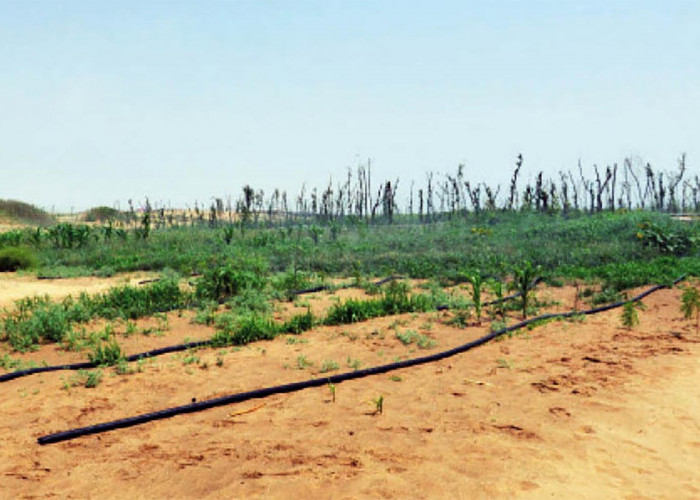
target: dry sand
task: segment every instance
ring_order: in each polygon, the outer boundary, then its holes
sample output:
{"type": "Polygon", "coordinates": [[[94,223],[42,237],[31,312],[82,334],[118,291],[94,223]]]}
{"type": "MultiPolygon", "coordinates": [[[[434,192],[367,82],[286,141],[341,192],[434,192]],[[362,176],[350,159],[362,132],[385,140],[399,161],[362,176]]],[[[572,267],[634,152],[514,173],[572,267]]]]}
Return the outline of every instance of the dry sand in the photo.
{"type": "MultiPolygon", "coordinates": [[[[197,351],[198,363],[185,364],[187,354],[160,357],[143,365],[140,372],[120,377],[107,370],[98,388],[62,388],[73,374],[61,372],[37,375],[0,384],[0,496],[4,498],[450,498],[557,498],[700,499],[700,339],[692,322],[680,319],[678,290],[663,290],[644,300],[647,309],[639,312],[641,323],[631,331],[620,327],[620,311],[611,311],[577,322],[554,322],[437,363],[339,384],[334,403],[327,387],[233,405],[43,447],[35,442],[42,435],[218,396],[318,376],[323,360],[335,360],[343,371],[355,361],[367,367],[451,347],[481,335],[487,327],[460,329],[444,324],[449,313],[405,315],[335,328],[321,327],[289,341],[287,336],[237,349],[197,351]],[[394,334],[412,328],[435,339],[437,346],[425,351],[401,344],[394,334]],[[378,415],[371,400],[384,395],[384,412],[378,415]],[[300,355],[314,365],[299,370],[300,355]]],[[[165,336],[136,334],[119,340],[129,353],[211,335],[212,330],[173,314],[165,336]]],[[[85,354],[65,353],[50,345],[22,357],[52,362],[86,358],[85,354]]],[[[539,296],[559,299],[563,310],[574,304],[572,288],[540,290],[539,296]]],[[[332,302],[323,292],[305,299],[316,311],[332,302]]],[[[139,321],[139,329],[153,323],[139,321]]]]}

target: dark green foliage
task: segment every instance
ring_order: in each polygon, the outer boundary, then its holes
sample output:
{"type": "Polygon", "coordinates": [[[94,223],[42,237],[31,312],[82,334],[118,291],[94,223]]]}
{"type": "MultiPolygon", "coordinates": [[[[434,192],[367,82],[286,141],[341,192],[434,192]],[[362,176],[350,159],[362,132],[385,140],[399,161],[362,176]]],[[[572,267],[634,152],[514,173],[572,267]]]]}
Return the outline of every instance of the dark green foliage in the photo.
{"type": "Polygon", "coordinates": [[[33,253],[28,248],[15,247],[8,247],[0,249],[0,272],[12,272],[23,269],[29,269],[37,266],[37,260],[33,253]]]}
{"type": "Polygon", "coordinates": [[[696,238],[694,238],[686,227],[668,224],[664,226],[649,222],[643,222],[638,225],[639,229],[636,234],[637,238],[641,241],[643,245],[656,248],[662,254],[667,255],[682,256],[689,255],[694,247],[696,242],[696,238]]]}
{"type": "Polygon", "coordinates": [[[86,246],[89,242],[92,234],[89,226],[83,225],[76,225],[68,223],[62,223],[48,229],[48,236],[55,248],[67,249],[80,248],[86,246]]]}

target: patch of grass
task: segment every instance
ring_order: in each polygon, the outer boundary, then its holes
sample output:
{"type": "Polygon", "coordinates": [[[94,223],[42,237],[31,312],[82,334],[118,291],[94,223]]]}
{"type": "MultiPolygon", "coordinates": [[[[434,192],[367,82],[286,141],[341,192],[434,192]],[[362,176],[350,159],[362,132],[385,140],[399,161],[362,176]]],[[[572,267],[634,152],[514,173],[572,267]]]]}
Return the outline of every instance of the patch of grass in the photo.
{"type": "Polygon", "coordinates": [[[360,369],[362,365],[361,361],[359,359],[355,359],[348,357],[346,361],[348,367],[356,371],[360,369]]]}
{"type": "Polygon", "coordinates": [[[66,380],[64,380],[63,389],[67,390],[73,387],[82,386],[86,388],[95,388],[101,383],[103,375],[102,370],[94,370],[90,371],[84,370],[78,370],[77,372],[66,380]]]}
{"type": "Polygon", "coordinates": [[[330,360],[324,360],[320,368],[320,373],[326,373],[332,371],[337,371],[340,367],[340,366],[336,361],[330,360]]]}
{"type": "Polygon", "coordinates": [[[297,334],[310,330],[314,327],[315,320],[309,308],[306,313],[295,315],[284,323],[281,328],[282,332],[297,334]]]}
{"type": "Polygon", "coordinates": [[[313,364],[312,362],[307,359],[305,355],[298,355],[296,363],[297,369],[302,370],[306,369],[312,366],[313,364]]]}
{"type": "Polygon", "coordinates": [[[304,344],[308,343],[308,339],[301,338],[292,336],[290,336],[286,338],[286,344],[291,345],[300,344],[304,344]]]}
{"type": "Polygon", "coordinates": [[[216,320],[216,332],[212,338],[213,345],[219,347],[230,345],[245,345],[255,341],[264,340],[271,340],[280,332],[279,328],[269,316],[253,313],[237,317],[229,313],[225,313],[218,316],[216,320]]]}
{"type": "Polygon", "coordinates": [[[426,349],[434,347],[438,344],[435,341],[426,335],[418,333],[414,330],[406,330],[405,332],[401,333],[396,332],[395,336],[402,344],[407,345],[415,344],[421,349],[426,349]]]}

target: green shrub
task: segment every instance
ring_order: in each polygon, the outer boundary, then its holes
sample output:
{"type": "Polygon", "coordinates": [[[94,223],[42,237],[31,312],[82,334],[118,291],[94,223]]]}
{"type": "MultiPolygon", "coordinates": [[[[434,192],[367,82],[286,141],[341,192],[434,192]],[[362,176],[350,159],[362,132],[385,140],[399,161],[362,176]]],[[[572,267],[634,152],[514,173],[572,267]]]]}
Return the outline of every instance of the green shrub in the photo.
{"type": "Polygon", "coordinates": [[[89,361],[100,366],[110,366],[119,364],[125,357],[119,344],[114,339],[111,342],[94,347],[93,351],[88,355],[89,361]]]}
{"type": "Polygon", "coordinates": [[[8,247],[0,249],[0,272],[14,272],[21,269],[29,269],[37,266],[37,260],[33,253],[28,249],[19,247],[8,247]]]}
{"type": "Polygon", "coordinates": [[[197,284],[196,291],[197,299],[212,300],[223,302],[230,297],[236,296],[246,290],[262,290],[265,285],[265,276],[267,272],[267,266],[263,261],[256,259],[250,259],[232,264],[212,267],[206,270],[197,284]]]}
{"type": "Polygon", "coordinates": [[[2,332],[3,336],[15,350],[23,352],[33,348],[41,342],[60,342],[68,335],[72,328],[69,316],[60,304],[51,303],[47,298],[37,298],[33,300],[18,301],[18,308],[5,316],[2,320],[2,332]]]}

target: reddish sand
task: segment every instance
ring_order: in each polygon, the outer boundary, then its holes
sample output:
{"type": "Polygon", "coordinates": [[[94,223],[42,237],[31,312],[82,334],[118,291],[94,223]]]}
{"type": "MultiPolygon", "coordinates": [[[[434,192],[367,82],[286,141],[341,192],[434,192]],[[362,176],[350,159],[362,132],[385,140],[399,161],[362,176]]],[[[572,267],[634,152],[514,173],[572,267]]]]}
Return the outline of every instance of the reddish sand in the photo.
{"type": "MultiPolygon", "coordinates": [[[[568,498],[700,498],[700,339],[693,322],[680,319],[678,290],[663,290],[644,300],[647,309],[640,311],[640,325],[629,331],[621,327],[619,309],[577,322],[553,322],[440,362],[337,385],[334,403],[328,386],[239,404],[41,447],[35,439],[46,434],[246,390],[318,376],[324,361],[335,361],[343,372],[351,365],[371,366],[452,347],[482,334],[488,327],[457,328],[444,324],[450,313],[404,315],[340,327],[321,327],[300,336],[287,336],[241,348],[209,349],[158,358],[141,365],[140,372],[120,376],[107,369],[98,388],[63,388],[75,373],[61,372],[37,375],[0,384],[0,490],[2,498],[192,498],[568,498]],[[438,345],[426,350],[404,345],[394,335],[409,328],[432,337],[438,345]],[[375,414],[374,398],[384,395],[383,414],[375,414]],[[300,356],[312,364],[300,370],[300,356]]],[[[191,324],[188,312],[183,318],[170,314],[165,335],[117,336],[128,353],[212,335],[212,328],[191,324]]],[[[53,362],[85,359],[85,353],[67,353],[46,345],[37,352],[17,357],[53,362]]],[[[540,290],[537,296],[561,301],[554,309],[568,309],[573,303],[573,288],[540,290]]],[[[301,299],[315,310],[326,308],[332,300],[324,293],[301,299]]],[[[150,320],[138,324],[139,329],[156,324],[150,320]]]]}

